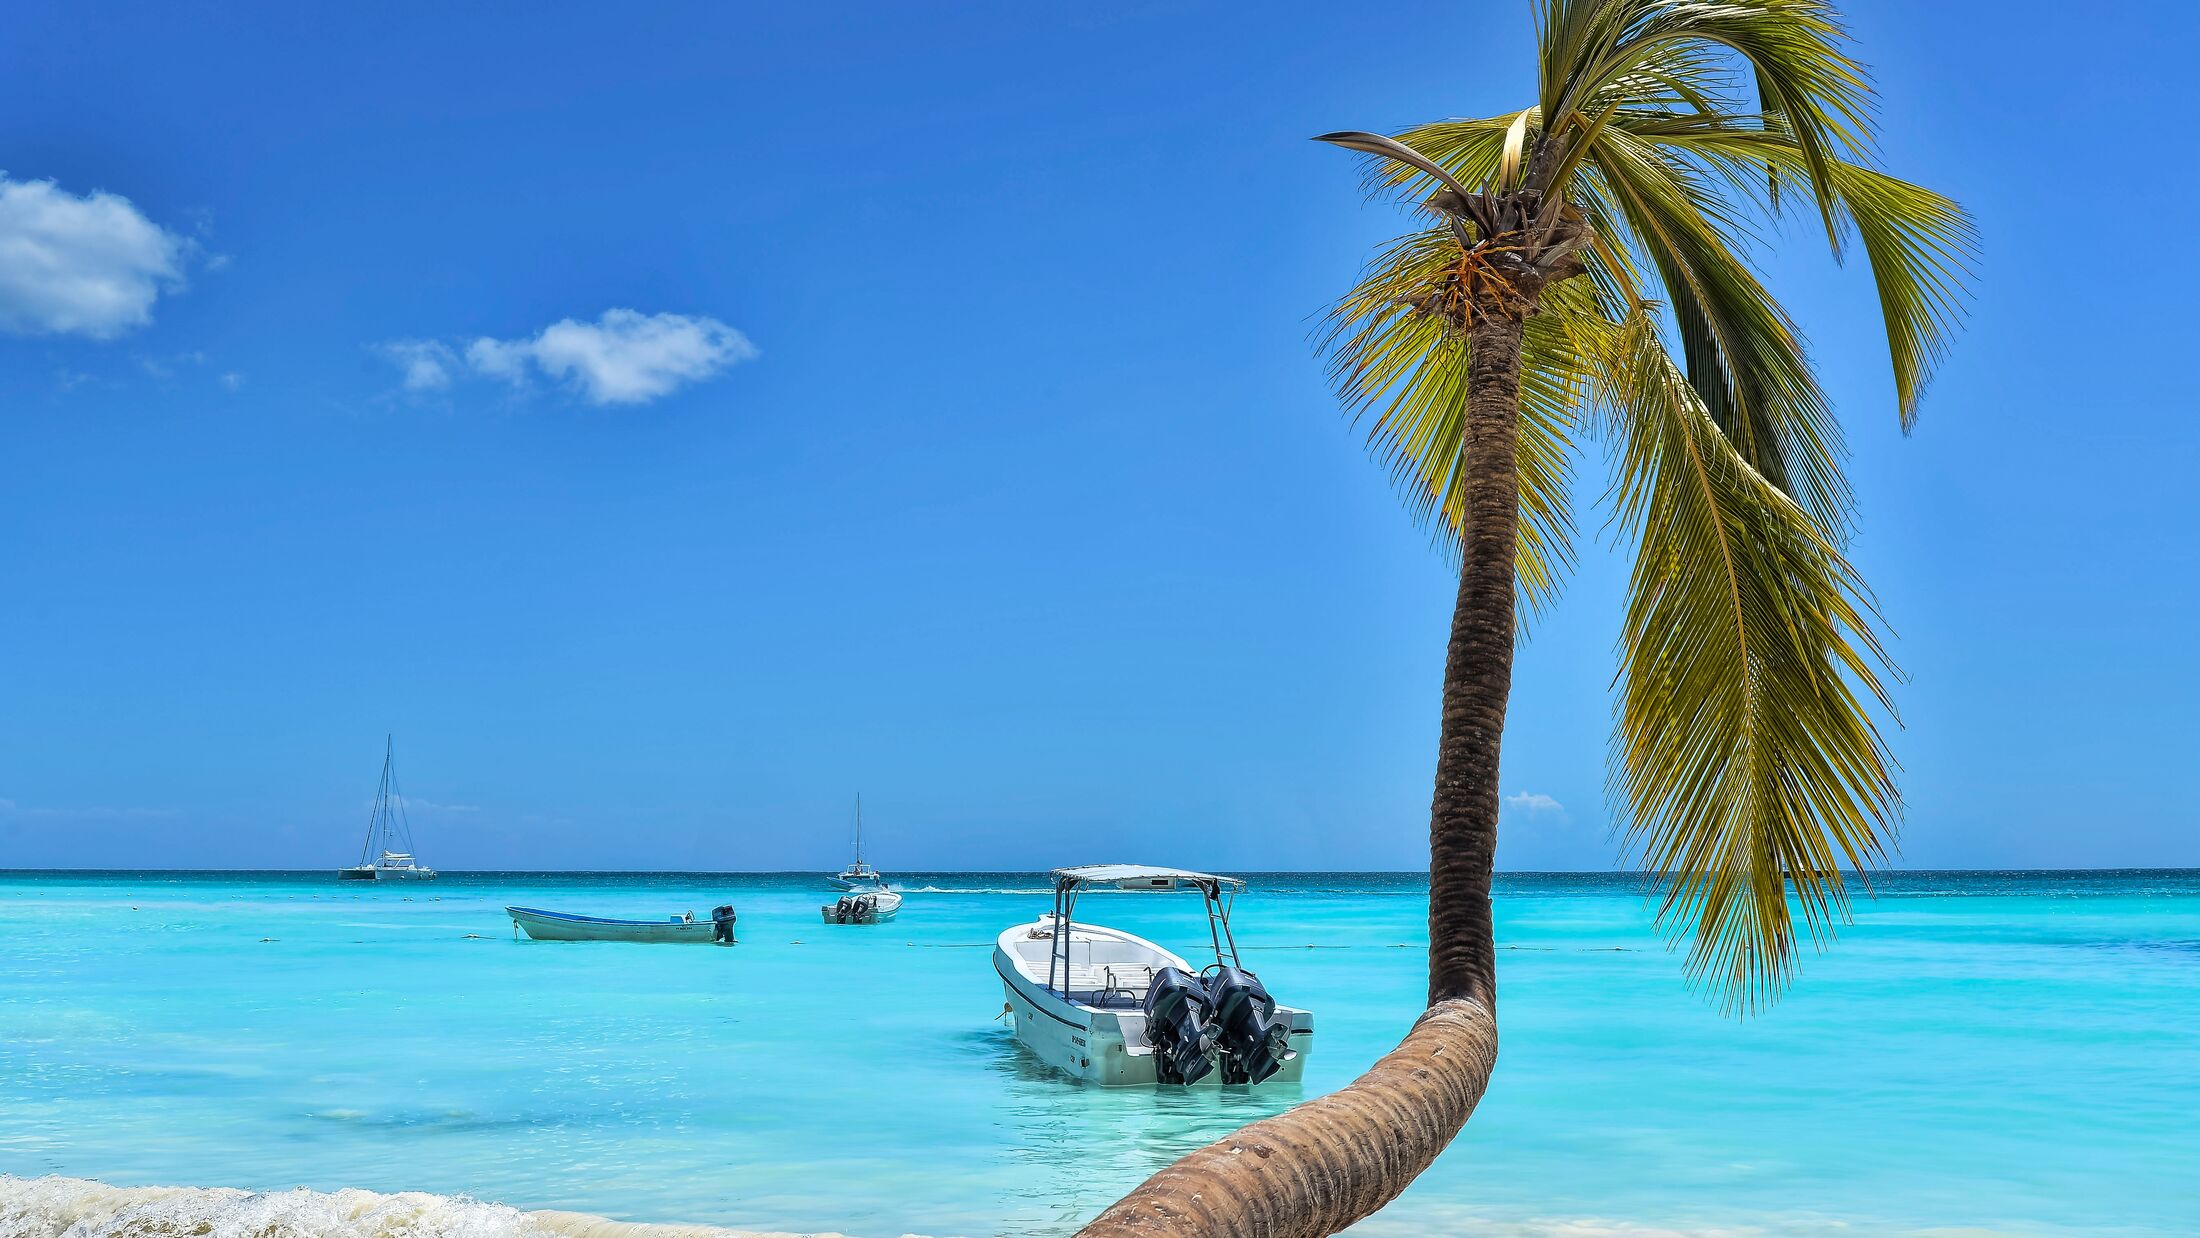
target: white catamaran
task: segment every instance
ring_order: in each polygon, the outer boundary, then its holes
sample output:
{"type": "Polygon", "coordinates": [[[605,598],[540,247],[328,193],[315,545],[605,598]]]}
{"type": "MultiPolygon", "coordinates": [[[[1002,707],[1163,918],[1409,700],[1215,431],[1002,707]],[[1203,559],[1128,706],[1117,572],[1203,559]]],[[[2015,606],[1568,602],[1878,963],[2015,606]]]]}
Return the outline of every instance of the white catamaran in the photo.
{"type": "Polygon", "coordinates": [[[339,880],[351,881],[426,880],[437,876],[434,869],[419,865],[413,853],[409,821],[394,773],[393,740],[386,736],[385,761],[359,864],[338,870],[339,880]]]}

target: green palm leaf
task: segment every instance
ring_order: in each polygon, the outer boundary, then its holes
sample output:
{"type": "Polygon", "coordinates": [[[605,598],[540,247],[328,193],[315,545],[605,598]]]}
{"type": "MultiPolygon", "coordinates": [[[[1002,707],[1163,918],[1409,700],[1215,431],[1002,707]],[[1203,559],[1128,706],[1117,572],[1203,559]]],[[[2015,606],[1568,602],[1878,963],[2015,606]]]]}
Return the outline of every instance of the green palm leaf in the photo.
{"type": "Polygon", "coordinates": [[[1613,786],[1635,857],[1664,884],[1662,915],[1692,941],[1689,970],[1743,1007],[1778,990],[1793,964],[1796,907],[1814,939],[1823,940],[1847,905],[1840,872],[1877,864],[1900,811],[1889,759],[1871,710],[1893,711],[1881,676],[1892,673],[1862,581],[1808,514],[1747,464],[1664,347],[1646,308],[1619,324],[1581,333],[1586,347],[1598,353],[1597,424],[1613,441],[1620,522],[1638,540],[1622,634],[1621,692],[1615,719],[1613,786]]]}
{"type": "MultiPolygon", "coordinates": [[[[1446,553],[1455,555],[1464,520],[1465,457],[1461,413],[1465,403],[1469,353],[1465,341],[1429,315],[1414,313],[1402,299],[1427,290],[1457,253],[1448,230],[1439,228],[1408,235],[1385,252],[1333,312],[1327,343],[1337,390],[1350,410],[1370,416],[1369,451],[1390,473],[1414,520],[1428,529],[1446,553]]],[[[1587,397],[1587,377],[1557,320],[1531,320],[1523,365],[1520,437],[1516,460],[1520,475],[1522,520],[1517,561],[1525,621],[1542,612],[1554,599],[1574,560],[1570,495],[1575,420],[1587,397]]]]}

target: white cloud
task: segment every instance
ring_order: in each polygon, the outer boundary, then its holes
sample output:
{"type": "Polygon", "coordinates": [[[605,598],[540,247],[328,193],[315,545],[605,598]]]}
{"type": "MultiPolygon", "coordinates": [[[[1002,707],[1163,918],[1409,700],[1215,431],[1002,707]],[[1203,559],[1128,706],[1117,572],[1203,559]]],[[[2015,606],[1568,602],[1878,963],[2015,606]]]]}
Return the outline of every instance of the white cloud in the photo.
{"type": "Polygon", "coordinates": [[[1523,792],[1505,797],[1504,804],[1515,811],[1532,815],[1539,815],[1547,813],[1564,813],[1564,806],[1554,798],[1546,794],[1529,792],[1523,792]]]}
{"type": "Polygon", "coordinates": [[[162,292],[180,288],[191,243],[151,222],[125,198],[99,190],[80,197],[61,189],[52,181],[14,181],[0,173],[0,331],[26,335],[73,334],[106,340],[150,322],[152,306],[162,292]]]}
{"type": "Polygon", "coordinates": [[[245,380],[243,373],[233,371],[221,373],[218,380],[222,387],[229,392],[235,392],[241,389],[245,380]]]}
{"type": "Polygon", "coordinates": [[[543,331],[533,345],[535,363],[549,373],[579,384],[596,403],[642,402],[659,397],[687,383],[705,380],[740,362],[755,358],[757,350],[742,333],[712,318],[662,314],[647,317],[630,310],[610,310],[593,325],[564,320],[543,331]]]}
{"type": "Polygon", "coordinates": [[[461,369],[523,387],[537,376],[567,385],[592,404],[642,404],[709,378],[758,355],[755,346],[739,331],[715,318],[665,313],[646,315],[630,309],[614,308],[589,323],[566,318],[532,336],[511,339],[477,338],[459,351],[437,340],[411,340],[382,345],[382,352],[401,368],[406,390],[425,391],[446,388],[461,369]]]}
{"type": "Polygon", "coordinates": [[[457,355],[448,345],[432,340],[393,341],[380,346],[379,351],[399,367],[402,373],[402,386],[409,391],[421,392],[444,389],[450,385],[452,369],[458,364],[457,355]]]}

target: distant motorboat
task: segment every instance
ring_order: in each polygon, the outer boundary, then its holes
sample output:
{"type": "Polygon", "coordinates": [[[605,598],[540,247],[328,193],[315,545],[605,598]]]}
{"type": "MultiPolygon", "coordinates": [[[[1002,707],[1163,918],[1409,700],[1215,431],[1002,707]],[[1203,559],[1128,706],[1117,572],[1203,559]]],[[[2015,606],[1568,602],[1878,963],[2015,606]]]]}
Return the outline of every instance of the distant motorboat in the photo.
{"type": "Polygon", "coordinates": [[[348,881],[428,880],[437,877],[434,869],[419,864],[413,852],[409,821],[394,773],[393,738],[386,736],[385,761],[359,864],[338,870],[338,879],[348,881]]]}
{"type": "Polygon", "coordinates": [[[615,919],[512,906],[505,908],[515,927],[515,936],[522,931],[533,941],[577,941],[670,944],[735,944],[735,911],[729,904],[715,909],[710,919],[697,919],[691,911],[662,920],[615,919]]]}
{"type": "Polygon", "coordinates": [[[902,895],[881,885],[873,888],[855,887],[834,902],[823,905],[821,911],[824,923],[866,925],[887,922],[895,917],[903,901],[902,895]]]}
{"type": "Polygon", "coordinates": [[[1246,1084],[1300,1080],[1314,1031],[1311,1012],[1277,1005],[1256,976],[1241,967],[1228,919],[1242,880],[1183,870],[1131,865],[1103,865],[1055,870],[1055,909],[1032,923],[1015,925],[999,934],[994,959],[1019,1040],[1042,1060],[1081,1081],[1109,1086],[1201,1083],[1246,1084]],[[1198,890],[1205,902],[1215,962],[1203,969],[1150,941],[1116,929],[1072,922],[1078,894],[1087,889],[1138,891],[1198,890]]]}
{"type": "Polygon", "coordinates": [[[828,882],[844,890],[884,890],[885,880],[876,868],[864,862],[862,852],[861,798],[859,793],[856,798],[852,862],[837,875],[827,878],[828,882]]]}

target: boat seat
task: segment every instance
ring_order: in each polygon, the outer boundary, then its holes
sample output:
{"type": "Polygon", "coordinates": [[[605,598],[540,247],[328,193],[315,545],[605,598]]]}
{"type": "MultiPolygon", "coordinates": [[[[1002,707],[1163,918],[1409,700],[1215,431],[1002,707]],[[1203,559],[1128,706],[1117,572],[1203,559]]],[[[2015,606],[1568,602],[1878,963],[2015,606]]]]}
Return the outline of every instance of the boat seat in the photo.
{"type": "Polygon", "coordinates": [[[1073,964],[1069,969],[1067,989],[1070,999],[1081,1004],[1101,1007],[1141,1005],[1156,970],[1149,965],[1118,963],[1114,964],[1073,964]]]}

